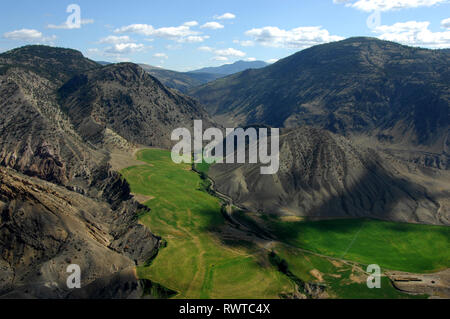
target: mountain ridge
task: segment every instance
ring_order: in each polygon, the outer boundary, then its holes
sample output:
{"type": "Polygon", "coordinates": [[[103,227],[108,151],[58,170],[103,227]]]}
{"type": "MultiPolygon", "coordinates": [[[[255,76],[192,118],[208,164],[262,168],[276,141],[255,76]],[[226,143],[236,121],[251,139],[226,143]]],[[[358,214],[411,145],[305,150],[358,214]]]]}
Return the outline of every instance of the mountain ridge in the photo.
{"type": "Polygon", "coordinates": [[[257,123],[280,127],[297,127],[303,125],[311,125],[345,135],[358,134],[366,134],[395,143],[421,145],[440,153],[447,152],[448,148],[449,107],[450,91],[450,59],[448,53],[441,51],[408,47],[395,43],[371,38],[359,37],[313,47],[294,54],[262,69],[244,71],[191,90],[190,94],[198,98],[210,114],[223,124],[232,123],[243,125],[249,125],[257,123]]]}
{"type": "Polygon", "coordinates": [[[144,64],[139,64],[140,68],[141,67],[151,75],[159,79],[162,83],[168,87],[175,89],[183,93],[186,93],[190,89],[204,84],[214,80],[222,76],[221,75],[205,73],[199,73],[179,72],[165,69],[144,64]]]}
{"type": "Polygon", "coordinates": [[[241,72],[248,69],[255,69],[264,68],[270,64],[263,61],[246,61],[240,60],[233,63],[227,64],[222,65],[217,67],[207,67],[196,70],[190,71],[187,73],[203,73],[218,74],[226,76],[236,73],[241,72]]]}
{"type": "Polygon", "coordinates": [[[152,146],[168,147],[172,144],[170,137],[172,130],[179,127],[192,127],[194,118],[202,118],[207,126],[211,126],[212,122],[197,101],[174,90],[167,88],[156,78],[147,73],[138,65],[131,63],[121,63],[106,66],[74,77],[59,89],[60,103],[69,116],[81,135],[93,143],[103,143],[105,129],[109,129],[130,142],[143,145],[152,146]]]}

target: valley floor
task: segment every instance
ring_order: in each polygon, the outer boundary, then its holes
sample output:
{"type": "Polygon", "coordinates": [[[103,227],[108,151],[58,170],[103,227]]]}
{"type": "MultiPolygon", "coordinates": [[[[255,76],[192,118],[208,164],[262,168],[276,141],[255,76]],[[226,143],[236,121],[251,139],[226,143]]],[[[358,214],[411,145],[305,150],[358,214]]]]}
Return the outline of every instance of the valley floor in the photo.
{"type": "MultiPolygon", "coordinates": [[[[423,273],[447,269],[450,265],[450,228],[443,227],[402,224],[368,220],[348,220],[313,222],[305,222],[247,213],[238,211],[232,216],[243,223],[238,224],[230,218],[220,200],[208,193],[208,181],[192,170],[189,164],[176,165],[172,162],[169,151],[154,149],[138,150],[136,160],[127,162],[133,165],[121,171],[139,200],[151,208],[151,212],[142,214],[139,219],[155,234],[163,238],[164,244],[156,257],[138,269],[138,276],[156,283],[176,292],[175,298],[282,298],[303,297],[326,298],[424,298],[428,295],[410,295],[395,289],[387,276],[383,274],[381,289],[368,289],[366,283],[365,265],[374,263],[380,265],[384,271],[388,269],[423,273]],[[257,235],[260,230],[264,233],[270,232],[272,238],[257,235]]],[[[208,165],[201,165],[197,169],[207,174],[208,165]]]]}

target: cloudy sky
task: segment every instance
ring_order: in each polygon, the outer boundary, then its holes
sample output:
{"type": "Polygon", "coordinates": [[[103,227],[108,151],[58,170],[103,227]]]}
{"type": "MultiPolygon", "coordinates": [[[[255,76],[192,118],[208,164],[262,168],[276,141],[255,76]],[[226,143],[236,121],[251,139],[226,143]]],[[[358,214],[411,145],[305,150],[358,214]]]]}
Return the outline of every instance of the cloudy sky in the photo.
{"type": "Polygon", "coordinates": [[[310,46],[355,36],[372,36],[413,46],[432,48],[450,48],[450,0],[245,0],[70,0],[16,0],[3,2],[0,14],[0,52],[28,44],[43,44],[78,49],[91,59],[114,62],[127,61],[149,64],[175,70],[184,71],[229,63],[239,60],[261,60],[272,62],[310,46]],[[76,7],[80,8],[80,19],[75,18],[77,11],[76,7]]]}

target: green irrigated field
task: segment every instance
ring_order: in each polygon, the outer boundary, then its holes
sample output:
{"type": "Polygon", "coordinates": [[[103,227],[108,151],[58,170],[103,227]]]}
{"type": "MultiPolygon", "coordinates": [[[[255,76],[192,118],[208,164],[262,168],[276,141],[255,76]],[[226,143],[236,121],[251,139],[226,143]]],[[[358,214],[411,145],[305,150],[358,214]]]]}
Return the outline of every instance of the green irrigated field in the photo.
{"type": "Polygon", "coordinates": [[[291,272],[297,277],[306,282],[314,282],[324,284],[327,288],[327,293],[330,298],[359,299],[392,299],[415,298],[426,298],[426,295],[407,295],[395,289],[388,278],[384,276],[381,279],[381,285],[380,289],[369,289],[366,284],[367,278],[364,267],[360,267],[359,265],[326,258],[290,247],[280,244],[275,247],[278,256],[286,261],[291,272]]]}
{"type": "MultiPolygon", "coordinates": [[[[450,227],[409,224],[374,220],[352,219],[309,222],[298,221],[294,222],[282,221],[275,217],[264,216],[263,220],[266,228],[283,242],[298,247],[325,255],[354,261],[364,264],[377,264],[386,269],[420,273],[439,271],[450,267],[450,227]]],[[[241,215],[241,219],[249,217],[241,215]]]]}
{"type": "Polygon", "coordinates": [[[167,247],[161,250],[150,266],[138,268],[138,275],[178,292],[178,298],[278,298],[280,293],[293,291],[293,283],[269,264],[266,256],[251,248],[240,245],[229,246],[222,243],[219,236],[225,221],[221,213],[221,206],[218,199],[201,190],[201,182],[200,176],[190,170],[191,166],[187,164],[176,165],[170,160],[170,152],[152,149],[139,152],[138,159],[149,164],[125,169],[121,172],[131,185],[132,192],[154,198],[145,203],[153,210],[149,213],[141,216],[141,221],[150,228],[152,232],[162,237],[167,243],[167,247]]]}
{"type": "Polygon", "coordinates": [[[201,162],[203,163],[196,164],[196,168],[199,172],[203,172],[204,174],[208,174],[210,166],[211,165],[205,162],[201,162]]]}
{"type": "MultiPolygon", "coordinates": [[[[295,289],[293,281],[270,262],[268,250],[244,239],[223,234],[229,229],[222,214],[219,200],[205,191],[204,180],[186,164],[177,165],[172,162],[169,151],[152,149],[140,151],[137,159],[148,164],[123,169],[122,173],[130,184],[133,193],[147,196],[148,200],[145,204],[152,209],[150,213],[141,214],[140,220],[167,243],[150,264],[138,268],[138,276],[176,292],[176,298],[275,298],[293,293],[295,289]]],[[[367,276],[361,267],[350,263],[336,261],[291,247],[292,245],[345,259],[369,263],[373,256],[384,256],[387,235],[395,247],[404,247],[406,234],[397,234],[405,225],[389,223],[391,228],[380,228],[378,222],[361,221],[356,226],[352,220],[345,229],[345,220],[340,228],[331,222],[305,223],[286,223],[270,217],[264,217],[265,222],[282,241],[272,244],[276,253],[288,263],[290,272],[302,281],[326,284],[328,296],[336,298],[408,298],[412,296],[398,292],[392,287],[387,278],[383,278],[382,289],[368,289],[365,280],[367,276]],[[357,239],[366,237],[364,229],[368,231],[381,240],[383,244],[366,242],[371,238],[365,240],[367,247],[357,239]],[[392,241],[396,235],[403,240],[399,243],[392,241]]],[[[439,265],[446,262],[436,263],[436,258],[428,255],[430,251],[429,245],[423,245],[426,251],[409,255],[409,259],[427,257],[419,263],[439,265]]],[[[395,266],[402,257],[392,257],[392,248],[387,247],[388,256],[377,263],[383,266],[392,258],[395,266]]],[[[432,228],[429,240],[439,240],[441,247],[443,238],[433,233],[438,229],[445,235],[445,228],[432,228]]],[[[205,165],[196,169],[206,173],[209,167],[205,165]]]]}

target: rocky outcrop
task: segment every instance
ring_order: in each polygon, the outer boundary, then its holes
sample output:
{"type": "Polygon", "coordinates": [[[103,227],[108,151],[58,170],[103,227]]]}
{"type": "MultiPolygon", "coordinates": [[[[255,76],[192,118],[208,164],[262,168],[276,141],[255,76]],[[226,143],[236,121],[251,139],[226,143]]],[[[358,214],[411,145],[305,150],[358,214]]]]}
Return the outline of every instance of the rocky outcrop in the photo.
{"type": "Polygon", "coordinates": [[[92,169],[106,159],[106,155],[99,150],[85,144],[81,138],[76,132],[67,117],[60,108],[57,102],[55,91],[56,87],[54,83],[32,71],[18,67],[9,69],[2,77],[0,74],[0,107],[1,111],[0,120],[0,165],[13,168],[18,171],[49,181],[66,185],[76,177],[88,178],[92,169]]]}
{"type": "MultiPolygon", "coordinates": [[[[30,46],[0,54],[0,253],[0,296],[9,297],[66,298],[73,294],[66,286],[66,267],[70,264],[79,264],[82,270],[82,285],[110,291],[107,295],[111,297],[124,297],[137,289],[137,280],[134,275],[134,285],[130,284],[129,271],[126,276],[119,275],[152,257],[159,244],[159,238],[138,222],[137,214],[146,208],[131,198],[129,186],[119,173],[113,171],[106,164],[109,158],[107,146],[125,148],[132,145],[115,132],[106,128],[105,143],[96,144],[78,131],[72,120],[61,107],[57,91],[61,85],[81,72],[98,68],[97,64],[85,58],[78,51],[38,46],[30,46]]],[[[99,296],[90,289],[81,290],[79,296],[99,296]]],[[[123,84],[132,79],[126,78],[112,80],[123,84]]],[[[131,121],[130,130],[134,129],[131,121]]]]}
{"type": "MultiPolygon", "coordinates": [[[[82,289],[77,294],[84,294],[89,298],[94,291],[83,289],[96,281],[97,288],[107,290],[108,286],[99,287],[99,282],[110,283],[106,279],[149,259],[158,247],[159,239],[153,236],[147,228],[137,222],[136,213],[139,205],[132,200],[122,202],[116,209],[112,209],[107,203],[93,199],[41,180],[27,177],[9,169],[0,168],[0,244],[1,248],[0,265],[2,270],[0,278],[0,296],[23,296],[45,298],[64,298],[75,293],[65,285],[68,275],[66,271],[69,264],[78,264],[81,268],[82,289]]],[[[125,292],[131,293],[133,289],[121,291],[115,295],[111,293],[111,297],[123,297],[125,292]]],[[[120,280],[116,278],[113,282],[115,287],[120,286],[120,280]]],[[[130,282],[130,276],[125,276],[126,282],[130,282]]],[[[137,288],[137,278],[133,281],[137,288]]]]}

